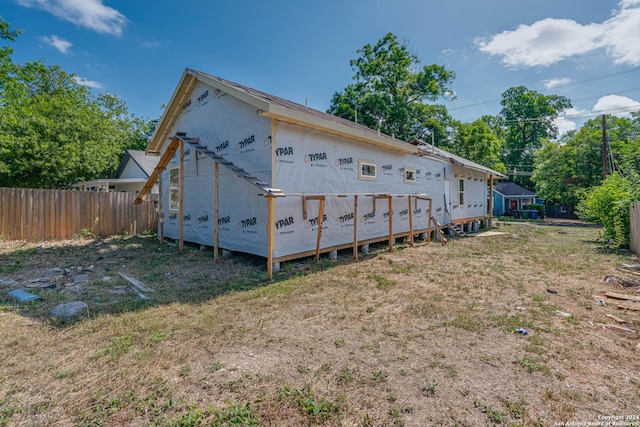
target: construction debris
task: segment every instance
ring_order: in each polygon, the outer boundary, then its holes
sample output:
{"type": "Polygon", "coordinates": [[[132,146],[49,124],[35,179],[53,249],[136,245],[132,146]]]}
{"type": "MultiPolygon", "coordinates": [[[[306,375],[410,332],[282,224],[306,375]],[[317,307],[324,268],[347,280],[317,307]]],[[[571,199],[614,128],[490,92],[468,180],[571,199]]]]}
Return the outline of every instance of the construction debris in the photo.
{"type": "Polygon", "coordinates": [[[634,296],[623,294],[612,292],[606,292],[606,297],[616,299],[627,300],[629,301],[640,302],[640,296],[634,296]]]}
{"type": "Polygon", "coordinates": [[[122,273],[118,273],[123,279],[130,283],[134,291],[141,299],[145,300],[150,299],[142,292],[155,292],[155,290],[147,286],[143,283],[136,279],[128,276],[122,273]]]}
{"type": "Polygon", "coordinates": [[[640,287],[640,280],[636,280],[624,277],[617,276],[613,275],[607,275],[604,279],[605,283],[619,286],[625,288],[636,287],[640,287]]]}
{"type": "Polygon", "coordinates": [[[22,289],[18,289],[8,292],[8,295],[17,300],[21,302],[25,302],[34,301],[41,299],[41,297],[37,295],[27,292],[22,289]]]}
{"type": "Polygon", "coordinates": [[[598,323],[595,325],[600,326],[606,329],[618,330],[621,331],[634,333],[635,331],[632,329],[616,325],[606,324],[598,323]]]}
{"type": "Polygon", "coordinates": [[[74,284],[84,284],[88,279],[88,275],[84,274],[79,274],[75,276],[74,275],[73,280],[74,284]]]}
{"type": "Polygon", "coordinates": [[[605,316],[613,320],[614,320],[619,323],[626,323],[626,321],[625,320],[611,314],[605,314],[605,316]]]}
{"type": "Polygon", "coordinates": [[[565,317],[569,317],[573,316],[569,313],[558,310],[554,310],[553,313],[554,314],[558,316],[565,317]]]}
{"type": "Polygon", "coordinates": [[[87,311],[88,306],[85,302],[81,301],[76,301],[72,302],[58,305],[52,308],[50,312],[51,316],[60,320],[67,320],[71,318],[75,317],[87,311]]]}
{"type": "Polygon", "coordinates": [[[118,273],[122,278],[128,282],[137,290],[141,292],[155,292],[155,290],[149,287],[143,283],[136,279],[126,275],[122,273],[118,273]]]}

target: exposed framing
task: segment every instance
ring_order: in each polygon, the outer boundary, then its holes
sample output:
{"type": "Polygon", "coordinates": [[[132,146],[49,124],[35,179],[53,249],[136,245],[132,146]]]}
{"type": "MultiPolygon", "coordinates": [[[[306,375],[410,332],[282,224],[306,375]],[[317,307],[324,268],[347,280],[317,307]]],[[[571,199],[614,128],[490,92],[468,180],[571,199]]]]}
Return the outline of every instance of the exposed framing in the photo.
{"type": "Polygon", "coordinates": [[[275,237],[274,228],[275,216],[274,195],[262,194],[268,200],[268,252],[267,256],[269,281],[273,279],[273,263],[309,256],[314,256],[317,262],[321,253],[352,247],[354,260],[358,260],[358,245],[388,240],[389,252],[393,251],[394,239],[398,237],[408,237],[410,245],[414,245],[414,234],[427,232],[427,241],[431,240],[432,199],[425,194],[416,195],[402,194],[386,194],[353,193],[349,194],[282,194],[277,197],[302,197],[303,218],[306,220],[308,216],[308,210],[307,201],[312,200],[319,200],[316,250],[287,255],[274,259],[273,254],[275,237]],[[321,247],[324,209],[326,197],[353,197],[354,227],[353,242],[324,248],[321,247]],[[358,237],[358,205],[359,197],[373,197],[374,212],[376,208],[376,200],[381,199],[386,200],[389,211],[389,235],[360,241],[358,237]],[[409,209],[409,230],[394,235],[393,226],[393,199],[406,197],[409,209]],[[419,200],[428,202],[427,228],[418,230],[413,229],[413,209],[417,208],[419,200]]]}

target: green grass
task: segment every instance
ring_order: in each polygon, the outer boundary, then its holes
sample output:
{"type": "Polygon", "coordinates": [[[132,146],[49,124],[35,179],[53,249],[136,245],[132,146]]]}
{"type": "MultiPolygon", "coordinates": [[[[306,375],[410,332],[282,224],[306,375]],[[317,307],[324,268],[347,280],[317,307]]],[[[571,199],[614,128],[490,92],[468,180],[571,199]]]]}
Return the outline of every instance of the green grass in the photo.
{"type": "Polygon", "coordinates": [[[503,424],[507,422],[508,418],[507,414],[487,404],[482,402],[476,398],[474,401],[474,405],[482,411],[490,421],[496,424],[503,424]]]}

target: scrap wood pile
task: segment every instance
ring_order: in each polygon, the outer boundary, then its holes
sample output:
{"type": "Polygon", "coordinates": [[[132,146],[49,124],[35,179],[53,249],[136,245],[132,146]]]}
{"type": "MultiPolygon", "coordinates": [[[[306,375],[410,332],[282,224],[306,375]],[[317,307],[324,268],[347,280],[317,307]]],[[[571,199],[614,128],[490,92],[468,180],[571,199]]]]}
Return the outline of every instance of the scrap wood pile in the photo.
{"type": "MultiPolygon", "coordinates": [[[[619,310],[623,310],[626,312],[640,312],[640,265],[624,265],[619,268],[626,276],[611,275],[605,276],[604,281],[606,284],[615,286],[623,291],[618,292],[608,291],[602,293],[602,295],[593,295],[599,306],[612,306],[619,310]]],[[[628,332],[635,332],[635,330],[627,327],[613,324],[605,324],[599,323],[598,325],[608,329],[622,330],[628,332]]],[[[607,312],[606,317],[620,324],[628,323],[628,321],[618,316],[608,313],[607,312]]]]}

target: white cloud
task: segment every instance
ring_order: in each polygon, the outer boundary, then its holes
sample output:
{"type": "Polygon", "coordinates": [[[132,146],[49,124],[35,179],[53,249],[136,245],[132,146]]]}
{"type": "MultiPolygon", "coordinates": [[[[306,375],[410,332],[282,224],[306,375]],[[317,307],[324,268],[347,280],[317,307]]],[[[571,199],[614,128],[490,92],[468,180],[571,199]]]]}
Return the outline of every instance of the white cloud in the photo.
{"type": "Polygon", "coordinates": [[[42,41],[55,48],[63,54],[69,53],[69,49],[74,45],[71,42],[56,35],[52,35],[50,36],[45,36],[41,37],[42,41]]]}
{"type": "Polygon", "coordinates": [[[617,64],[640,65],[640,0],[620,0],[618,9],[614,11],[611,18],[600,23],[581,24],[573,20],[547,18],[528,25],[520,25],[517,29],[496,34],[487,39],[477,38],[475,42],[481,51],[492,55],[501,56],[504,63],[512,67],[548,66],[568,58],[592,52],[603,47],[617,64]]]}
{"type": "Polygon", "coordinates": [[[146,42],[142,42],[142,47],[147,48],[156,48],[160,46],[160,42],[156,41],[144,41],[146,42]]]}
{"type": "Polygon", "coordinates": [[[120,36],[127,21],[126,17],[118,11],[102,4],[102,0],[15,0],[18,4],[25,7],[41,9],[46,11],[59,18],[100,33],[120,36]]]}
{"type": "Polygon", "coordinates": [[[565,86],[573,82],[573,80],[569,78],[565,77],[561,77],[563,78],[555,78],[542,81],[543,85],[544,85],[545,89],[550,90],[559,87],[565,86]]]}
{"type": "Polygon", "coordinates": [[[76,83],[93,89],[102,89],[103,85],[100,83],[96,81],[91,81],[79,76],[74,76],[74,79],[76,83]]]}
{"type": "Polygon", "coordinates": [[[640,110],[640,102],[639,102],[627,97],[618,95],[607,95],[600,98],[593,107],[593,112],[598,112],[620,116],[629,116],[630,111],[636,111],[640,110]]]}
{"type": "Polygon", "coordinates": [[[575,130],[577,129],[577,125],[576,122],[560,117],[562,118],[557,118],[554,122],[554,123],[558,129],[558,136],[561,136],[570,131],[575,130]]]}
{"type": "Polygon", "coordinates": [[[566,109],[563,113],[563,115],[558,117],[553,123],[558,127],[559,135],[560,136],[570,131],[577,129],[577,124],[574,118],[578,118],[583,115],[585,111],[573,107],[566,109]]]}

